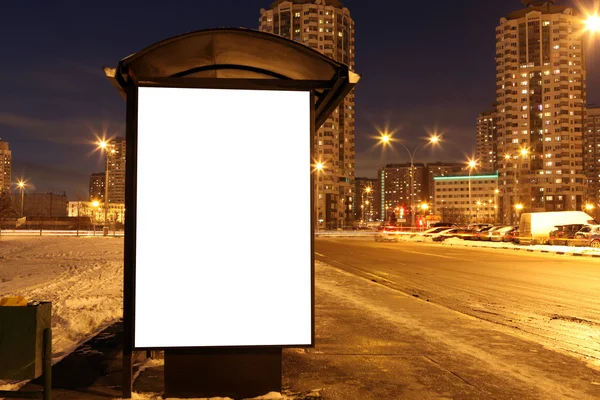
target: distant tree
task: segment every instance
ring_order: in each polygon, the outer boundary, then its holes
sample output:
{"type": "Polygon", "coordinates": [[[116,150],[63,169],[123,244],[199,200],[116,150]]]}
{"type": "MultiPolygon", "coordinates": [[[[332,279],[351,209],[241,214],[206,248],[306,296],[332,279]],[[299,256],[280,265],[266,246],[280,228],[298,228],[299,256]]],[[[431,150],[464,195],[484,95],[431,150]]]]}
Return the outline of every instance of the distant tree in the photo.
{"type": "Polygon", "coordinates": [[[11,196],[7,193],[0,193],[0,238],[2,233],[2,227],[5,221],[9,219],[14,218],[18,215],[13,204],[11,196]]]}
{"type": "Polygon", "coordinates": [[[35,216],[39,218],[39,222],[40,236],[42,236],[43,227],[45,219],[49,214],[48,206],[49,208],[48,202],[46,196],[43,196],[41,201],[37,204],[36,205],[35,210],[34,212],[35,216]]]}

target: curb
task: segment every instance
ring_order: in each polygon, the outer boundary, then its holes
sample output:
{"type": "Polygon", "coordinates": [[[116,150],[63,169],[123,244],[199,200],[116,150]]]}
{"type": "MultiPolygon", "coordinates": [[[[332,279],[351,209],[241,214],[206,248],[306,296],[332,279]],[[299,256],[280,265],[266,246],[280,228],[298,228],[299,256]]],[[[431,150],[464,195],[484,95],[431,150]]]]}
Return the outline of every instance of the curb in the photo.
{"type": "Polygon", "coordinates": [[[505,247],[483,246],[476,246],[465,244],[446,244],[444,245],[463,247],[477,248],[494,249],[513,250],[517,251],[520,250],[524,250],[528,252],[537,252],[549,254],[564,255],[577,257],[600,258],[600,254],[571,253],[560,251],[540,250],[514,247],[505,247]]]}

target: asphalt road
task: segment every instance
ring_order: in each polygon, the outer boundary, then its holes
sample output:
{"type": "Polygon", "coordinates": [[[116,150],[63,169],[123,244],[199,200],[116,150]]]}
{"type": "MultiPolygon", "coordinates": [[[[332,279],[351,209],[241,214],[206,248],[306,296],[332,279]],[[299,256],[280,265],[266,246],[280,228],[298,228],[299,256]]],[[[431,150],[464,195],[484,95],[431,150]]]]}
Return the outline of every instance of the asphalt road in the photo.
{"type": "Polygon", "coordinates": [[[315,267],[315,347],[306,349],[285,349],[283,359],[284,385],[302,394],[318,393],[319,397],[298,397],[305,399],[320,398],[330,400],[432,399],[563,400],[600,399],[599,324],[599,260],[496,249],[476,249],[438,244],[406,243],[375,243],[373,239],[319,238],[315,243],[317,261],[315,267]]]}
{"type": "Polygon", "coordinates": [[[403,242],[397,243],[383,243],[363,238],[340,238],[336,239],[318,239],[315,243],[316,259],[328,264],[429,302],[435,303],[464,314],[505,326],[524,336],[541,344],[600,365],[600,263],[598,259],[494,249],[481,249],[433,244],[403,242]]]}

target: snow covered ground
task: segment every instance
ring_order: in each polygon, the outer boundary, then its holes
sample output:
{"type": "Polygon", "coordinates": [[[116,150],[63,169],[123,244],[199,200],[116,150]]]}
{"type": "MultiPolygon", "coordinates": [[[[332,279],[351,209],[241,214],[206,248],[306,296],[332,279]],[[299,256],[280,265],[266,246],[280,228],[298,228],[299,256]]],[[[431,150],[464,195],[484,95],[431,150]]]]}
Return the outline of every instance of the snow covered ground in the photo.
{"type": "MultiPolygon", "coordinates": [[[[29,300],[52,301],[53,357],[53,363],[60,361],[79,346],[102,330],[122,317],[123,247],[123,239],[108,237],[33,237],[3,236],[0,240],[0,298],[7,296],[23,296],[29,300]]],[[[22,383],[0,385],[0,390],[16,390],[22,383]]]]}
{"type": "Polygon", "coordinates": [[[596,255],[600,255],[600,249],[588,247],[579,247],[540,245],[530,245],[528,246],[505,242],[477,241],[469,241],[457,238],[452,238],[444,241],[443,245],[459,245],[477,247],[484,247],[511,248],[509,249],[516,248],[537,251],[546,251],[555,253],[558,252],[576,254],[596,255]]]}
{"type": "MultiPolygon", "coordinates": [[[[23,296],[29,300],[52,301],[53,363],[60,361],[82,344],[122,317],[123,261],[123,238],[98,236],[78,237],[44,236],[4,236],[0,237],[0,298],[7,296],[23,296]]],[[[0,390],[18,390],[25,382],[0,382],[0,390]]],[[[274,392],[255,398],[259,400],[285,400],[291,398],[274,392]]],[[[160,393],[134,393],[134,399],[151,399],[162,398],[160,393]]],[[[160,364],[164,360],[147,360],[146,368],[160,364]]],[[[215,400],[227,398],[212,398],[215,400]]]]}

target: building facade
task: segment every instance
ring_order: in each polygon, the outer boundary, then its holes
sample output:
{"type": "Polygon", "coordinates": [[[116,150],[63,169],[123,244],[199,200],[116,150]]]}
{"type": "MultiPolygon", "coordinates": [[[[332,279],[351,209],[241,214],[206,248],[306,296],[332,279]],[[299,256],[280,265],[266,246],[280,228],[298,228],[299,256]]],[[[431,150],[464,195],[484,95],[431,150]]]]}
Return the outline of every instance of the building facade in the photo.
{"type": "MultiPolygon", "coordinates": [[[[29,193],[25,192],[23,195],[23,216],[26,217],[49,218],[58,217],[67,217],[67,198],[66,194],[43,193],[29,193]]],[[[15,215],[20,214],[21,198],[20,191],[11,195],[12,202],[15,206],[15,215]]]]}
{"type": "Polygon", "coordinates": [[[466,224],[477,223],[495,223],[499,221],[498,206],[498,174],[494,172],[487,174],[470,175],[439,176],[434,178],[434,213],[440,216],[444,222],[449,222],[466,224]]]}
{"type": "Polygon", "coordinates": [[[95,173],[91,174],[89,184],[89,201],[93,201],[95,200],[99,201],[104,202],[105,188],[105,173],[103,172],[101,173],[95,173]]]}
{"type": "Polygon", "coordinates": [[[427,164],[427,173],[428,177],[427,192],[427,200],[429,204],[434,204],[435,186],[434,178],[437,176],[450,176],[455,175],[463,171],[465,167],[465,163],[451,163],[438,162],[427,164]]]}
{"type": "Polygon", "coordinates": [[[9,148],[9,144],[5,142],[0,139],[0,194],[5,193],[10,193],[11,189],[11,180],[12,158],[11,150],[9,148]]]}
{"type": "MultiPolygon", "coordinates": [[[[390,215],[401,216],[409,221],[411,217],[411,179],[410,175],[411,163],[404,163],[402,164],[388,164],[383,168],[378,171],[381,198],[376,199],[380,204],[381,215],[383,220],[388,220],[390,215]]],[[[412,192],[413,198],[412,204],[415,208],[415,213],[417,213],[420,203],[428,201],[428,176],[425,164],[419,163],[414,163],[414,188],[412,192]]]]}
{"type": "Polygon", "coordinates": [[[497,158],[496,123],[496,109],[483,112],[478,115],[477,122],[477,137],[476,158],[479,162],[479,164],[483,170],[488,170],[493,171],[497,170],[497,158]]]}
{"type": "Polygon", "coordinates": [[[581,34],[582,22],[574,9],[554,4],[554,0],[541,1],[523,0],[525,8],[502,18],[496,30],[496,80],[497,144],[501,215],[504,223],[512,223],[517,219],[516,204],[523,204],[523,212],[581,210],[583,202],[585,179],[583,168],[583,118],[586,95],[586,81],[585,58],[581,34]]]}
{"type": "Polygon", "coordinates": [[[126,166],[126,140],[122,137],[116,137],[109,141],[106,154],[108,158],[108,203],[125,204],[125,188],[126,166]]]}
{"type": "MultiPolygon", "coordinates": [[[[90,217],[95,224],[104,224],[104,203],[99,202],[97,206],[94,206],[94,202],[90,201],[89,202],[83,201],[68,201],[68,217],[90,217]]],[[[107,220],[111,223],[115,222],[120,223],[124,223],[125,213],[125,205],[122,203],[109,203],[108,208],[107,220]]]]}
{"type": "Polygon", "coordinates": [[[354,190],[355,198],[353,202],[355,205],[355,220],[371,222],[376,220],[378,215],[374,212],[375,194],[375,186],[378,179],[362,178],[357,177],[355,180],[355,186],[354,190]]]}
{"type": "Polygon", "coordinates": [[[587,177],[587,189],[585,203],[593,206],[595,211],[594,213],[596,217],[600,216],[600,106],[595,106],[589,105],[586,111],[586,118],[584,144],[584,164],[587,177]]]}
{"type": "MultiPolygon", "coordinates": [[[[317,208],[321,227],[328,228],[342,227],[351,224],[357,208],[353,205],[354,195],[355,152],[354,147],[354,92],[352,91],[321,127],[317,130],[314,145],[315,162],[323,162],[325,167],[317,176],[318,191],[317,208]]],[[[259,30],[275,34],[298,42],[318,51],[335,60],[348,65],[350,70],[354,70],[354,23],[347,8],[338,0],[279,0],[272,3],[269,9],[260,9],[259,30]]]]}

